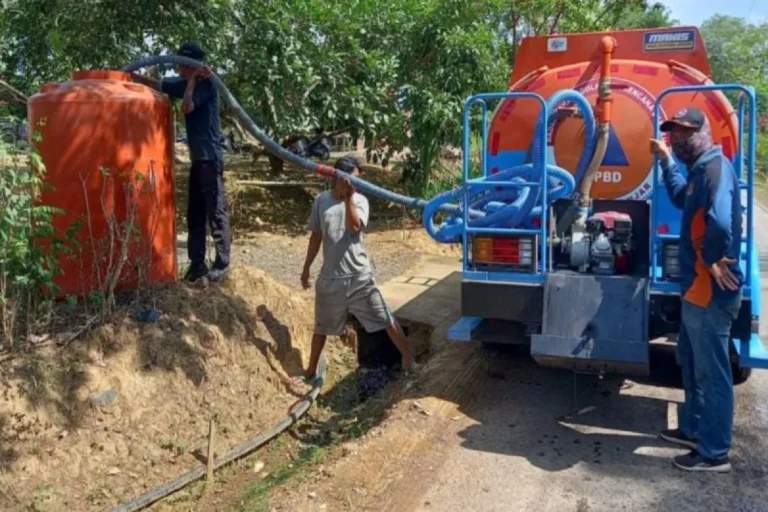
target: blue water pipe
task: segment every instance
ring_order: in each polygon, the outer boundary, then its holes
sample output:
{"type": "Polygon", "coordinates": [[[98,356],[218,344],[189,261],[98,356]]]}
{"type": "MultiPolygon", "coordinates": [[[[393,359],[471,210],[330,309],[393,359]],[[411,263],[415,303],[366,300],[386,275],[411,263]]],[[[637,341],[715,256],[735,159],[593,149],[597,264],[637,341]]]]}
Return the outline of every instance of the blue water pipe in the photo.
{"type": "MultiPolygon", "coordinates": [[[[452,213],[438,226],[434,220],[435,214],[447,203],[455,200],[465,192],[473,199],[468,203],[473,211],[482,211],[483,215],[470,220],[469,227],[502,227],[507,228],[534,227],[534,219],[541,217],[542,203],[538,183],[541,179],[542,166],[541,157],[541,146],[546,143],[541,136],[541,124],[547,122],[547,129],[558,116],[557,107],[563,103],[573,103],[581,113],[585,128],[585,146],[577,165],[575,176],[555,163],[545,166],[550,188],[546,200],[547,206],[554,200],[570,196],[580,182],[587,170],[597,142],[595,117],[591,105],[582,94],[574,90],[561,90],[550,97],[547,103],[548,118],[544,119],[544,112],[539,116],[531,149],[532,162],[514,167],[484,178],[467,183],[461,188],[438,195],[426,204],[423,213],[423,223],[429,234],[439,242],[450,243],[459,242],[463,228],[463,220],[460,212],[452,213]],[[517,182],[517,188],[491,191],[482,182],[517,182]]],[[[554,152],[551,145],[548,149],[554,161],[554,152]]],[[[488,146],[483,139],[483,147],[488,146]]]]}
{"type": "MultiPolygon", "coordinates": [[[[530,225],[534,218],[541,215],[542,204],[539,188],[530,185],[541,178],[542,167],[541,156],[541,145],[546,143],[539,135],[538,128],[532,144],[532,162],[505,170],[487,179],[494,182],[507,181],[519,184],[516,190],[494,191],[477,183],[464,185],[445,192],[428,201],[399,194],[337,170],[332,167],[303,158],[287,150],[270,138],[248,115],[217,74],[212,74],[211,79],[217,87],[223,99],[242,126],[264,146],[268,152],[284,161],[329,178],[347,178],[358,190],[391,202],[413,209],[422,209],[424,225],[427,231],[435,240],[446,243],[453,243],[460,240],[464,215],[458,200],[466,193],[471,197],[467,218],[471,227],[515,227],[519,225],[530,225]],[[439,212],[447,216],[439,226],[435,223],[434,217],[439,212]]],[[[546,171],[551,188],[546,199],[546,205],[557,199],[571,195],[586,171],[596,144],[596,124],[591,106],[584,96],[575,90],[562,90],[548,100],[550,115],[546,120],[542,114],[537,122],[537,127],[546,122],[548,127],[555,118],[557,105],[564,102],[573,102],[582,114],[586,132],[586,144],[576,170],[575,176],[555,164],[547,166],[546,171]]],[[[143,68],[164,64],[183,65],[197,69],[204,65],[196,60],[174,55],[151,56],[133,62],[122,68],[126,72],[134,72],[143,68]]]]}

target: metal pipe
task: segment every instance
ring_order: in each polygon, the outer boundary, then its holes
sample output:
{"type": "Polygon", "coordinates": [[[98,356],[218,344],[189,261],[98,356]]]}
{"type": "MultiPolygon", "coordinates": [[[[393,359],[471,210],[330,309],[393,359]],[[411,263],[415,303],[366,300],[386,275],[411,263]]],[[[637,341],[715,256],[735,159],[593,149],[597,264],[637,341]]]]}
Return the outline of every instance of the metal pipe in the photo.
{"type": "Polygon", "coordinates": [[[482,176],[488,178],[488,104],[486,101],[482,101],[482,129],[481,133],[482,147],[481,154],[482,176]]]}
{"type": "Polygon", "coordinates": [[[599,118],[598,139],[595,150],[586,173],[580,185],[579,193],[580,197],[581,214],[577,217],[577,221],[582,222],[586,220],[586,210],[591,202],[591,186],[599,170],[606,152],[609,138],[613,99],[611,91],[611,63],[613,54],[617,46],[616,40],[610,36],[602,37],[600,44],[601,62],[600,78],[598,92],[597,113],[599,118]]]}

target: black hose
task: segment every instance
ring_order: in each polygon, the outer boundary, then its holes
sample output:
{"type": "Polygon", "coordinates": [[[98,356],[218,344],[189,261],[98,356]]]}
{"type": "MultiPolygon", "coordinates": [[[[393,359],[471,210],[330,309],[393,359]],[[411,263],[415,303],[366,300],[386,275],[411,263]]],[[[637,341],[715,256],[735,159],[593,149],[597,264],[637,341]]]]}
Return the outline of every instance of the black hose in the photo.
{"type": "MultiPolygon", "coordinates": [[[[222,95],[224,102],[228,105],[239,122],[272,154],[281,160],[289,162],[299,167],[319,174],[328,178],[347,178],[356,188],[391,202],[405,206],[412,209],[423,209],[428,202],[423,199],[410,197],[382,188],[357,177],[343,173],[332,167],[305,159],[287,150],[270,138],[250,117],[218,76],[214,72],[210,78],[222,95]]],[[[127,65],[122,70],[129,73],[147,67],[163,64],[169,64],[182,65],[197,68],[204,67],[204,63],[185,57],[173,55],[163,55],[144,58],[127,65]]],[[[443,204],[438,210],[451,213],[460,213],[460,207],[455,204],[443,204]]],[[[482,212],[471,211],[470,215],[474,217],[483,217],[482,212]]]]}
{"type": "MultiPolygon", "coordinates": [[[[326,373],[327,361],[323,355],[320,360],[318,367],[318,376],[308,394],[289,411],[288,415],[268,429],[247,441],[235,447],[217,459],[214,466],[217,470],[235,460],[244,456],[270,441],[294,424],[305,414],[316,400],[324,381],[326,373]]],[[[114,508],[109,512],[134,512],[142,509],[202,478],[206,473],[206,467],[198,467],[166,483],[114,508]]]]}

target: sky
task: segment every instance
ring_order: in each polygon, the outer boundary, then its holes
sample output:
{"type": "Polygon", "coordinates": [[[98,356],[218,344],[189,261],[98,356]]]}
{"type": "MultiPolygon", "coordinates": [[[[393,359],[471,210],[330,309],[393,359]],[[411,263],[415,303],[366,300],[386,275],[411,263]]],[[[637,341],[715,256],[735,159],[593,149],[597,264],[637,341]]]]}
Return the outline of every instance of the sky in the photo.
{"type": "Polygon", "coordinates": [[[673,18],[679,20],[680,24],[700,26],[705,20],[718,13],[745,18],[752,22],[759,22],[768,21],[768,0],[659,0],[670,8],[673,18]]]}

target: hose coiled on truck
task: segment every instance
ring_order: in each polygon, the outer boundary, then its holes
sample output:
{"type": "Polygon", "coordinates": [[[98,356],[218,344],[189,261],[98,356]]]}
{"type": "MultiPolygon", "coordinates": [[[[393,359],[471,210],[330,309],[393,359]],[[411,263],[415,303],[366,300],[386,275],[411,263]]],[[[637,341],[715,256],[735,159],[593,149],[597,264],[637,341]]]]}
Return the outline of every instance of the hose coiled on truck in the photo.
{"type": "MultiPolygon", "coordinates": [[[[547,100],[549,116],[545,120],[543,112],[537,121],[534,139],[530,149],[532,162],[516,166],[480,180],[509,181],[513,183],[540,182],[543,168],[542,148],[545,143],[539,135],[542,123],[547,123],[547,129],[557,117],[557,106],[565,102],[571,102],[578,108],[584,120],[586,144],[578,163],[575,176],[556,164],[552,147],[547,148],[553,162],[545,166],[549,189],[544,205],[571,195],[586,173],[596,145],[596,123],[592,107],[582,94],[574,90],[561,90],[547,100]]],[[[520,186],[499,191],[490,191],[471,183],[466,185],[469,198],[469,208],[474,211],[481,210],[486,214],[478,218],[470,219],[469,226],[475,227],[534,228],[534,219],[540,218],[542,210],[541,187],[531,186],[520,186]]],[[[460,213],[452,213],[439,227],[434,221],[434,216],[446,202],[457,200],[464,193],[465,188],[444,192],[428,202],[424,209],[422,221],[430,236],[442,243],[458,242],[462,234],[464,221],[460,213]]]]}
{"type": "MultiPolygon", "coordinates": [[[[270,138],[248,115],[218,75],[214,73],[210,77],[238,121],[255,138],[273,155],[294,165],[328,178],[347,178],[359,190],[408,208],[424,210],[423,223],[428,233],[438,242],[453,243],[460,239],[463,221],[463,206],[456,203],[467,191],[473,199],[469,204],[468,218],[471,226],[494,227],[516,227],[521,224],[529,225],[537,211],[541,211],[539,187],[521,187],[516,190],[494,191],[483,190],[461,187],[445,192],[428,201],[399,194],[337,170],[332,167],[305,159],[287,150],[270,138]],[[433,218],[437,212],[448,214],[448,218],[438,227],[433,218]]],[[[547,166],[548,184],[551,188],[545,203],[570,195],[582,178],[594,150],[595,136],[595,121],[591,106],[583,95],[573,90],[565,90],[553,95],[548,102],[550,114],[548,119],[539,118],[537,126],[546,121],[548,127],[554,118],[555,106],[565,101],[574,102],[583,115],[586,131],[586,146],[578,165],[575,179],[569,172],[553,164],[547,166]]],[[[532,145],[532,163],[514,167],[492,176],[493,181],[531,182],[540,180],[542,171],[541,150],[545,141],[540,140],[538,129],[532,145]]],[[[121,68],[125,72],[134,72],[143,68],[164,64],[183,65],[194,68],[200,68],[206,64],[189,58],[175,55],[150,56],[133,62],[121,68]]]]}

